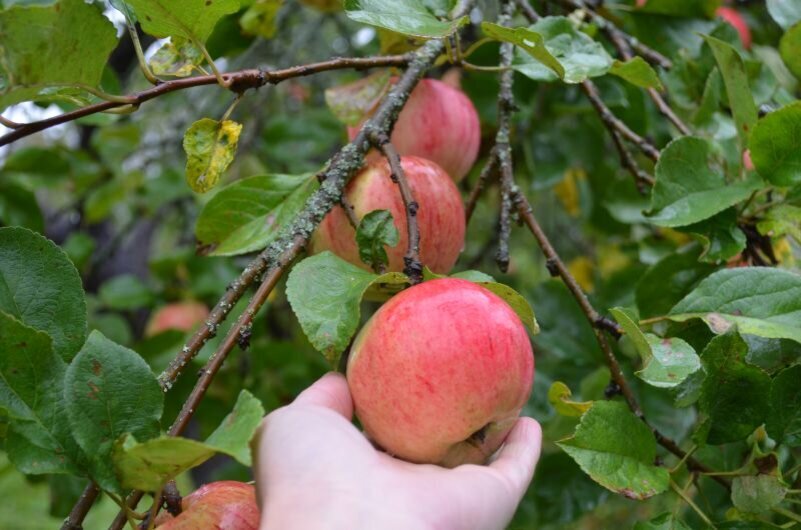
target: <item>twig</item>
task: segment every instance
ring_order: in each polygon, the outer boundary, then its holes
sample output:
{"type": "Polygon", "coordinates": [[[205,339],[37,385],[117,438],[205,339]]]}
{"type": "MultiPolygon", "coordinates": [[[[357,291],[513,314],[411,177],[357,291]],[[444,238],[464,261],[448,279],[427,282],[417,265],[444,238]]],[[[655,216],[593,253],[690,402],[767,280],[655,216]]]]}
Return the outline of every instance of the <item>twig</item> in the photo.
{"type": "Polygon", "coordinates": [[[491,151],[488,159],[479,175],[477,182],[471,191],[465,206],[466,223],[469,223],[475,209],[477,202],[487,183],[490,178],[497,170],[497,158],[496,151],[493,147],[491,151]]]}
{"type": "Polygon", "coordinates": [[[682,489],[672,480],[670,480],[670,485],[672,489],[676,492],[678,496],[686,502],[706,524],[710,527],[714,528],[714,524],[712,522],[708,517],[682,489]]]}
{"type": "Polygon", "coordinates": [[[419,205],[416,201],[402,166],[400,156],[390,141],[386,133],[373,133],[370,141],[380,150],[387,160],[391,171],[391,179],[398,185],[406,212],[408,240],[407,250],[404,256],[404,272],[409,278],[411,284],[416,285],[422,281],[423,267],[420,258],[420,234],[417,216],[419,205]]]}
{"type": "Polygon", "coordinates": [[[67,518],[61,526],[61,530],[82,530],[82,523],[89,510],[100,493],[99,489],[94,482],[90,482],[84,489],[75,505],[74,505],[67,518]]]}
{"type": "MultiPolygon", "coordinates": [[[[287,79],[309,75],[325,71],[340,69],[363,69],[386,66],[402,66],[410,62],[409,54],[361,58],[338,58],[327,61],[292,67],[280,70],[266,71],[251,69],[222,74],[222,78],[228,89],[236,93],[240,93],[252,88],[258,88],[267,84],[276,84],[287,79]]],[[[105,101],[68,112],[52,118],[21,125],[0,138],[0,146],[6,145],[40,131],[87,116],[127,105],[137,106],[144,102],[168,93],[193,87],[218,84],[218,79],[212,74],[168,81],[143,91],[128,95],[117,101],[105,101]]]]}
{"type": "Polygon", "coordinates": [[[354,229],[357,230],[360,222],[355,213],[355,208],[350,202],[344,194],[343,195],[340,200],[340,205],[344,211],[349,222],[354,229]]]}
{"type": "Polygon", "coordinates": [[[634,178],[637,189],[642,195],[646,195],[650,187],[655,184],[655,179],[640,167],[624,143],[623,139],[618,131],[613,128],[608,128],[609,132],[612,138],[619,155],[622,166],[629,170],[634,178]]]}
{"type": "Polygon", "coordinates": [[[17,129],[21,127],[25,124],[22,124],[15,122],[0,115],[0,125],[12,129],[17,129]]]}

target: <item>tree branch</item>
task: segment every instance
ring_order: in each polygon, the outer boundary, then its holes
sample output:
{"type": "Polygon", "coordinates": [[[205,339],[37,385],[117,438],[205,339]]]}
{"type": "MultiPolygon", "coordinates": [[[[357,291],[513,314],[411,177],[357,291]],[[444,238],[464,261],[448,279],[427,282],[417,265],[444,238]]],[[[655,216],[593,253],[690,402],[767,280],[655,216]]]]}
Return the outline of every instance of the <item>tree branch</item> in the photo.
{"type": "MultiPolygon", "coordinates": [[[[306,76],[325,71],[341,69],[363,69],[390,66],[404,66],[410,61],[409,54],[361,58],[337,58],[326,61],[271,71],[252,69],[222,74],[222,78],[226,84],[226,88],[236,93],[241,93],[252,88],[258,88],[268,84],[276,84],[287,79],[306,76]]],[[[141,103],[172,92],[193,87],[219,84],[215,75],[205,75],[164,82],[146,90],[125,96],[118,101],[105,101],[68,112],[52,118],[20,125],[10,132],[0,137],[0,146],[6,145],[40,131],[90,115],[125,106],[138,107],[141,103]]]]}

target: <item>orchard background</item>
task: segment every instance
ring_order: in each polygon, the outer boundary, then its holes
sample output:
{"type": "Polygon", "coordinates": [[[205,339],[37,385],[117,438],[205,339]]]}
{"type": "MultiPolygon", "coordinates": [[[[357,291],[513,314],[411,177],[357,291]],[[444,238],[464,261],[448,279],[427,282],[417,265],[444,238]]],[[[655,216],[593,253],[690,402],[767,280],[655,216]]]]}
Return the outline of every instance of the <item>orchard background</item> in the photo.
{"type": "MultiPolygon", "coordinates": [[[[405,271],[373,275],[324,252],[310,257],[303,251],[324,214],[335,205],[370,145],[383,145],[402,106],[420,77],[440,78],[466,92],[480,116],[481,146],[477,162],[459,185],[469,214],[465,245],[453,272],[498,289],[531,326],[536,359],[535,388],[524,412],[543,423],[545,444],[537,474],[512,524],[512,528],[763,529],[801,524],[801,279],[797,268],[801,231],[801,0],[733,1],[739,29],[718,17],[719,0],[530,1],[368,0],[327,1],[259,0],[0,0],[0,444],[0,528],[122,528],[118,502],[149,511],[154,491],[166,493],[168,504],[204,483],[220,479],[250,480],[248,441],[264,412],[280,407],[340,360],[357,328],[388,296],[430,274],[410,247],[405,271]],[[369,115],[368,126],[349,145],[345,129],[369,115]]],[[[384,245],[397,239],[385,214],[376,214],[359,241],[366,261],[383,271],[384,245]]],[[[406,229],[407,215],[393,220],[406,229]]]]}

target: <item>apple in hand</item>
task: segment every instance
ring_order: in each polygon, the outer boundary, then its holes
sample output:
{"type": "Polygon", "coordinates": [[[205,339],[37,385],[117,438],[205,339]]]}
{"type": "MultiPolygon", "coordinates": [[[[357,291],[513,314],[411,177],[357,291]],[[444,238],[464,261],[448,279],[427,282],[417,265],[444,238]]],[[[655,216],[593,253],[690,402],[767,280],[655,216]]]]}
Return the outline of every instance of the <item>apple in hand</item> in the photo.
{"type": "Polygon", "coordinates": [[[368,437],[391,455],[416,463],[432,463],[451,468],[466,463],[483,463],[503,442],[530,394],[534,373],[534,358],[528,335],[518,316],[505,301],[481,286],[463,279],[446,278],[428,281],[404,290],[384,304],[364,326],[353,343],[347,365],[347,378],[357,415],[368,437]]]}
{"type": "Polygon", "coordinates": [[[723,19],[734,27],[738,32],[743,45],[745,49],[750,49],[751,45],[752,39],[749,27],[741,13],[735,9],[730,7],[720,7],[716,12],[717,16],[723,19]]]}
{"type": "Polygon", "coordinates": [[[197,326],[208,318],[209,314],[209,310],[207,306],[201,302],[191,301],[172,303],[162,307],[153,313],[146,328],[145,335],[149,337],[171,329],[187,332],[194,330],[197,326]]]}
{"type": "MultiPolygon", "coordinates": [[[[411,155],[431,160],[443,168],[454,180],[459,181],[467,174],[477,158],[480,142],[480,125],[477,111],[468,97],[460,90],[444,82],[432,79],[422,79],[412,92],[395,125],[390,140],[400,155],[411,155]]],[[[361,127],[361,123],[358,127],[348,127],[349,139],[353,139],[361,127]]],[[[381,155],[373,152],[368,159],[374,159],[381,155]]]]}
{"type": "Polygon", "coordinates": [[[156,520],[156,528],[163,530],[257,530],[259,526],[260,513],[256,500],[255,489],[253,485],[232,481],[218,481],[203,486],[182,499],[182,513],[175,517],[165,512],[159,515],[156,520]]]}
{"type": "MultiPolygon", "coordinates": [[[[455,263],[464,244],[465,230],[465,216],[460,194],[451,178],[435,162],[411,156],[403,156],[400,161],[418,208],[416,216],[421,238],[420,243],[421,262],[437,273],[448,273],[455,263]]],[[[357,174],[346,187],[345,196],[354,208],[357,220],[373,210],[390,210],[399,233],[399,242],[395,247],[387,248],[388,271],[402,271],[408,242],[406,212],[398,185],[392,181],[388,162],[382,158],[370,163],[357,174]]],[[[329,250],[353,264],[369,270],[368,266],[361,261],[355,237],[355,231],[341,206],[335,206],[323,220],[312,238],[311,249],[314,253],[329,250]]]]}

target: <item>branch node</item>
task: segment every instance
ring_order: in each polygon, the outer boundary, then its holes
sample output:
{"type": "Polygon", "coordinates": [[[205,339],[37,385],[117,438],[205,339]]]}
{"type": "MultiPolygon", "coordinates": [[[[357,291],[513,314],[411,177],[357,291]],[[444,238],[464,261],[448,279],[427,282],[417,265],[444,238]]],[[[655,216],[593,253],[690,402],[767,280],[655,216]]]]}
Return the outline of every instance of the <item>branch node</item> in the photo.
{"type": "Polygon", "coordinates": [[[559,277],[560,273],[558,265],[558,260],[554,258],[550,258],[546,260],[546,267],[549,273],[553,277],[559,277]]]}

